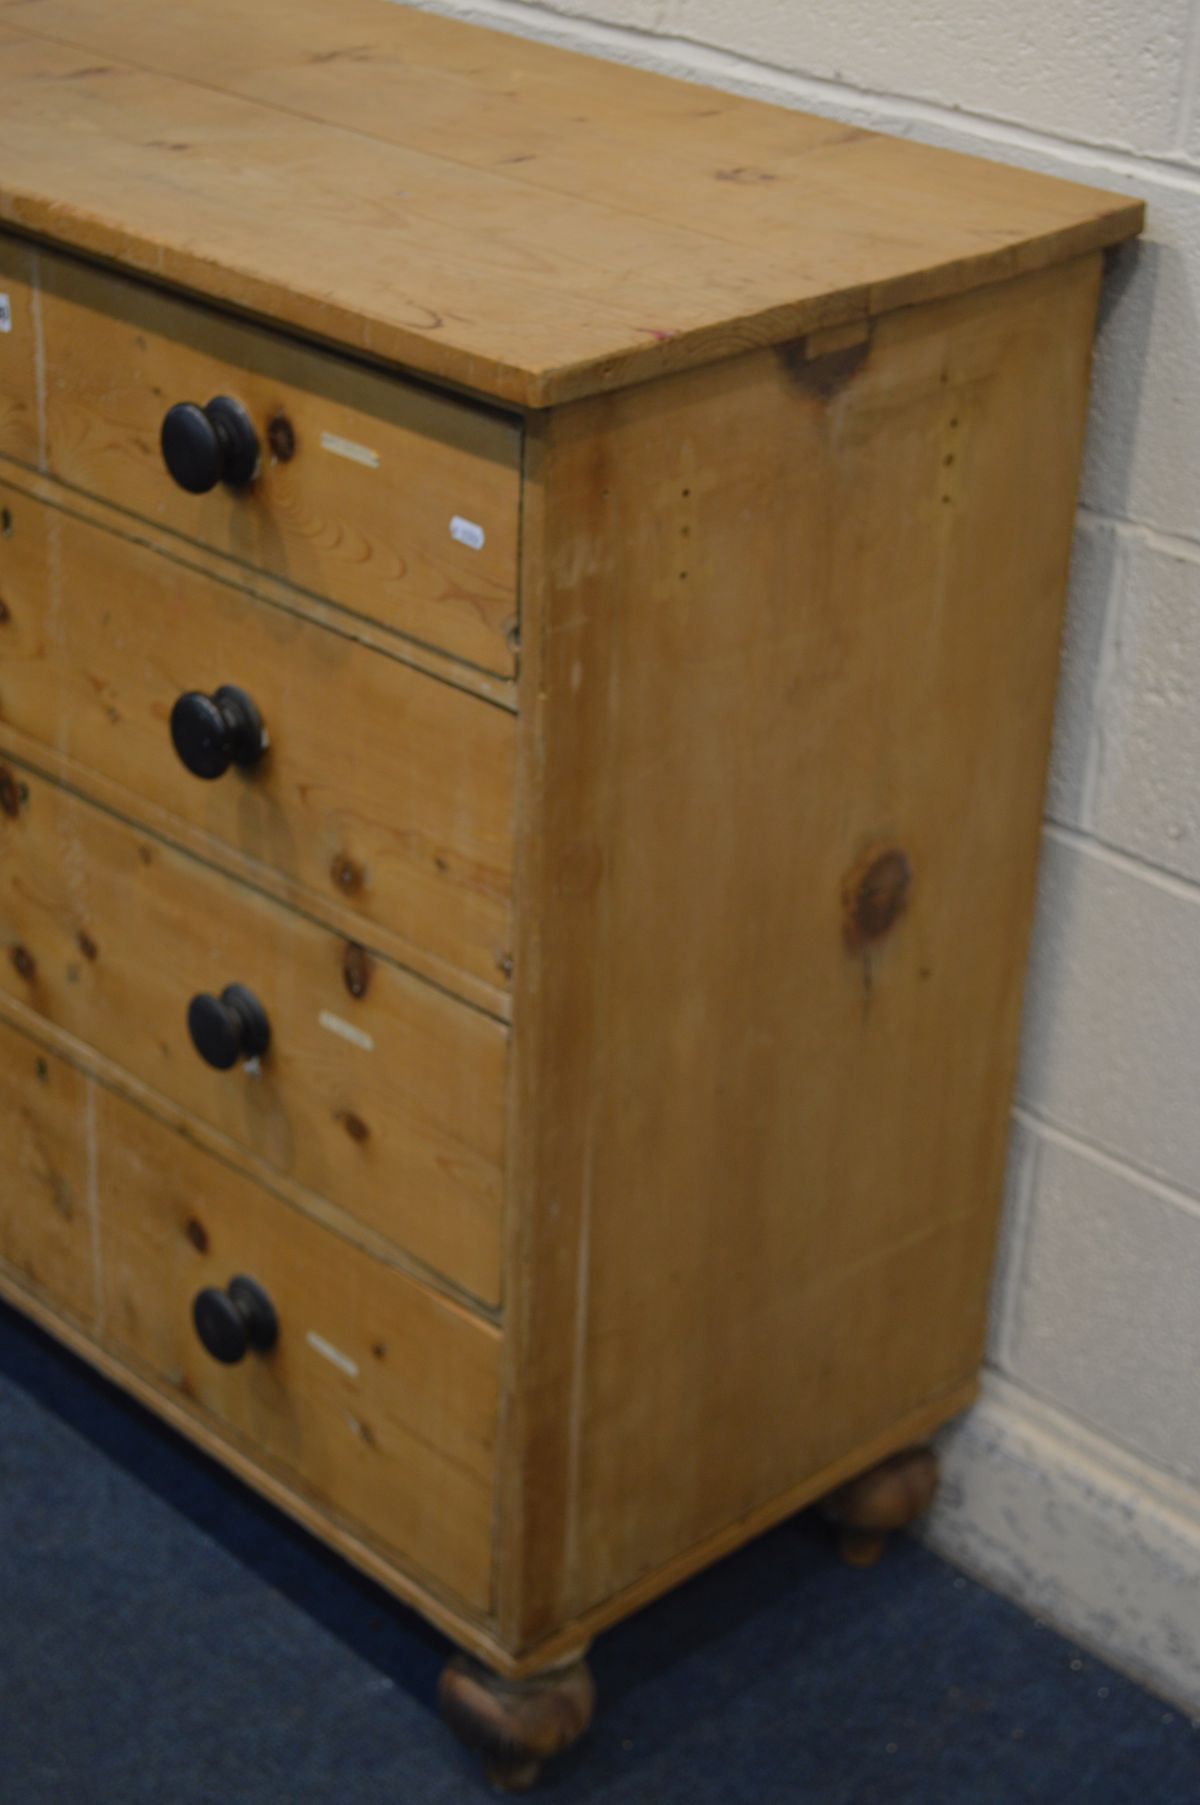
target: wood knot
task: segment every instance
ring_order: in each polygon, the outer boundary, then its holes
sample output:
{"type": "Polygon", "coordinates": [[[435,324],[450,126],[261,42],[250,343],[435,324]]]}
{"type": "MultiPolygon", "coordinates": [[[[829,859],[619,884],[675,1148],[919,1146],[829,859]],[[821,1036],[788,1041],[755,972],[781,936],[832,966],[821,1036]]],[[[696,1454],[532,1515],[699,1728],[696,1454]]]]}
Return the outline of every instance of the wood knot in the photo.
{"type": "Polygon", "coordinates": [[[714,171],[715,178],[720,181],[737,185],[759,185],[772,183],[780,179],[775,172],[754,166],[734,166],[714,171]]]}
{"type": "Polygon", "coordinates": [[[0,808],[7,817],[16,818],[20,812],[22,797],[22,788],[11,769],[4,765],[0,770],[0,808]]]}
{"type": "Polygon", "coordinates": [[[336,887],[346,894],[357,894],[364,887],[365,875],[362,867],[347,855],[339,854],[334,858],[331,868],[331,876],[336,887]]]}
{"type": "Polygon", "coordinates": [[[360,999],[366,995],[369,987],[371,969],[369,956],[363,946],[353,942],[345,942],[342,965],[344,983],[347,991],[353,998],[360,999]]]}
{"type": "Polygon", "coordinates": [[[880,938],[892,928],[906,907],[912,874],[908,858],[901,850],[894,848],[870,854],[849,873],[843,884],[843,928],[845,943],[849,950],[855,951],[880,938]]]}
{"type": "Polygon", "coordinates": [[[90,961],[95,961],[98,957],[98,945],[86,930],[80,929],[77,935],[77,944],[84,957],[90,961]]]}
{"type": "Polygon", "coordinates": [[[338,1112],[337,1119],[352,1140],[362,1144],[369,1138],[370,1132],[368,1125],[352,1111],[343,1110],[338,1112]]]}
{"type": "Polygon", "coordinates": [[[32,955],[23,945],[17,944],[12,947],[10,951],[11,962],[18,975],[23,979],[32,980],[36,974],[36,963],[32,955]]]}
{"type": "Polygon", "coordinates": [[[288,463],[295,454],[296,444],[295,430],[288,416],[281,411],[274,414],[269,421],[267,429],[268,444],[272,455],[277,463],[288,463]]]}
{"type": "Polygon", "coordinates": [[[209,1235],[203,1224],[195,1217],[190,1217],[185,1224],[185,1231],[186,1237],[193,1247],[201,1254],[207,1253],[209,1246],[209,1235]]]}

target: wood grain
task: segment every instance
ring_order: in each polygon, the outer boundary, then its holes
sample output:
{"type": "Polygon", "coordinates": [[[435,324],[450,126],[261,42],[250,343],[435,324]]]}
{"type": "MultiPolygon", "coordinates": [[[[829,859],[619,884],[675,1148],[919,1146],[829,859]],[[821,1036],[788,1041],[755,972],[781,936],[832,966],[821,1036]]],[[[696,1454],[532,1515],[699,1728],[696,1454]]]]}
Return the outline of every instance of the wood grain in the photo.
{"type": "Polygon", "coordinates": [[[0,452],[31,464],[40,459],[41,408],[38,379],[37,337],[39,328],[36,297],[36,253],[26,244],[0,235],[0,293],[4,298],[11,329],[0,334],[0,452]]]}
{"type": "Polygon", "coordinates": [[[1117,241],[1139,230],[1139,202],[640,73],[370,0],[331,10],[318,0],[272,0],[249,19],[228,0],[179,19],[178,29],[149,1],[5,0],[0,78],[0,219],[264,317],[503,400],[539,407],[1000,279],[1117,241]]]}
{"type": "Polygon", "coordinates": [[[472,1650],[500,1672],[516,1668],[492,1634],[487,1619],[458,1596],[451,1595],[428,1573],[417,1574],[398,1561],[394,1548],[367,1534],[358,1524],[314,1499],[305,1489],[302,1476],[265,1459],[261,1451],[244,1441],[232,1428],[203,1412],[182,1392],[139,1367],[69,1319],[0,1265],[0,1297],[23,1313],[215,1460],[376,1582],[464,1648],[472,1650]]]}
{"type": "Polygon", "coordinates": [[[152,825],[183,823],[236,851],[247,875],[277,872],[293,882],[308,908],[320,914],[329,902],[359,918],[353,931],[370,941],[378,923],[407,964],[452,984],[457,970],[503,990],[510,961],[511,824],[516,725],[508,713],[215,579],[25,495],[0,479],[0,505],[8,510],[11,530],[0,542],[0,739],[11,728],[114,786],[106,795],[152,825]],[[252,771],[203,782],[188,773],[170,746],[169,717],[175,699],[189,689],[210,693],[228,682],[254,697],[270,739],[268,754],[252,771]]]}
{"type": "Polygon", "coordinates": [[[514,1677],[577,1655],[589,1636],[760,1530],[932,1430],[970,1400],[981,1354],[1101,250],[1139,229],[1141,204],[489,33],[373,0],[155,9],[146,0],[0,0],[0,289],[14,298],[14,331],[0,338],[0,747],[0,1009],[38,1048],[0,1028],[0,1123],[22,1148],[19,1214],[0,1224],[0,1288],[487,1661],[514,1677]],[[190,501],[165,486],[155,444],[164,406],[225,391],[293,424],[297,447],[245,498],[190,501]],[[273,736],[261,778],[199,790],[165,756],[165,712],[176,689],[225,682],[255,693],[273,736]],[[225,1372],[197,1353],[187,1318],[194,1290],[242,1270],[268,1286],[286,1327],[278,1354],[225,1372]],[[186,1039],[187,998],[238,979],[263,998],[274,1034],[262,1071],[210,1072],[186,1039]],[[94,1328],[91,1257],[52,1192],[85,1185],[102,1254],[94,1328]],[[380,453],[379,469],[321,451],[323,431],[380,453]],[[451,512],[485,525],[481,553],[450,539],[451,512]],[[302,724],[349,710],[343,745],[302,724]],[[428,392],[416,375],[526,413],[428,392]],[[363,888],[329,884],[342,852],[363,888]]]}
{"type": "Polygon", "coordinates": [[[301,1483],[305,1492],[482,1611],[490,1604],[498,1332],[259,1191],[248,1179],[211,1159],[107,1091],[97,1091],[97,1122],[101,1336],[301,1483]],[[195,1294],[244,1272],[266,1289],[279,1318],[279,1338],[274,1350],[227,1368],[211,1358],[198,1343],[190,1315],[195,1294]]]}
{"type": "Polygon", "coordinates": [[[506,1396],[515,1471],[505,1478],[500,1610],[511,1646],[530,1646],[872,1442],[893,1423],[967,1386],[978,1364],[1005,1140],[1099,261],[1086,259],[977,294],[889,316],[866,342],[808,360],[801,345],[554,413],[531,447],[528,557],[543,575],[525,594],[534,737],[522,760],[517,893],[520,922],[510,1186],[531,1203],[514,1234],[506,1396]]]}
{"type": "Polygon", "coordinates": [[[5,1175],[0,1215],[0,1262],[73,1319],[91,1325],[95,1314],[93,1257],[94,1161],[90,1135],[92,1119],[89,1081],[72,1067],[49,1055],[5,1023],[0,1023],[0,1145],[4,1149],[5,1175]]]}
{"type": "Polygon", "coordinates": [[[244,1444],[234,1432],[199,1412],[184,1395],[132,1365],[60,1313],[0,1266],[0,1295],[227,1467],[239,1478],[315,1534],[378,1583],[498,1673],[522,1679],[585,1653],[593,1636],[621,1618],[642,1609],[655,1598],[767,1528],[824,1495],[851,1472],[856,1461],[884,1458],[890,1449],[920,1438],[971,1403],[975,1387],[966,1388],[954,1397],[935,1401],[912,1419],[894,1426],[885,1440],[824,1473],[812,1476],[801,1488],[772,1502],[771,1509],[693,1548],[536,1647],[516,1656],[497,1639],[494,1626],[442,1591],[426,1574],[419,1578],[397,1563],[394,1554],[351,1522],[310,1498],[299,1477],[264,1461],[260,1452],[244,1444]]]}
{"type": "Polygon", "coordinates": [[[517,678],[487,672],[404,636],[378,622],[351,613],[327,599],[296,588],[269,572],[231,563],[222,555],[76,489],[71,489],[31,467],[0,455],[0,473],[7,485],[34,500],[59,509],[158,554],[170,561],[240,589],[302,619],[337,633],[406,666],[515,714],[517,678]]]}
{"type": "Polygon", "coordinates": [[[0,988],[308,1188],[322,1194],[488,1304],[500,1296],[501,1175],[507,1036],[502,1026],[323,928],[19,767],[9,765],[0,779],[0,988]],[[271,1020],[272,1046],[260,1070],[213,1071],[194,1052],[185,1024],[189,999],[237,981],[259,996],[271,1020]]]}
{"type": "MultiPolygon", "coordinates": [[[[414,386],[42,250],[36,257],[36,315],[7,335],[0,376],[12,368],[16,396],[26,395],[36,366],[44,389],[44,468],[64,481],[235,559],[241,566],[264,570],[481,667],[506,675],[512,672],[519,503],[520,429],[511,418],[414,386]],[[163,415],[176,401],[206,401],[227,393],[246,406],[263,448],[260,475],[248,490],[187,494],[169,478],[158,445],[163,415]],[[451,536],[456,516],[479,528],[478,550],[451,536]]],[[[29,457],[24,409],[14,405],[12,441],[0,431],[0,452],[29,457]]],[[[2,249],[17,294],[20,251],[10,242],[2,249]]]]}

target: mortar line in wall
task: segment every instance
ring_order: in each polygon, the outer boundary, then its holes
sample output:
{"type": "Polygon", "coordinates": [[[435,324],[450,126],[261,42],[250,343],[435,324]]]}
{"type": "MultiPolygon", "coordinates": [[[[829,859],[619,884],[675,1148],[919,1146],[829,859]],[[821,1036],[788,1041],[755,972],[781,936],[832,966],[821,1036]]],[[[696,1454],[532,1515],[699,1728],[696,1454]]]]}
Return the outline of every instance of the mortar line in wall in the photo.
{"type": "Polygon", "coordinates": [[[1017,1301],[1023,1290],[1028,1267],[1029,1229],[1041,1157],[1041,1137],[1022,1120],[1014,1108],[1012,1115],[1022,1129],[1025,1139],[1023,1166],[1016,1186],[1007,1233],[1011,1239],[1002,1277],[1002,1288],[997,1315],[994,1359],[1001,1371],[1008,1371],[1016,1329],[1017,1301]]]}
{"type": "Polygon", "coordinates": [[[1127,576],[1127,544],[1124,535],[1114,530],[1113,580],[1105,597],[1099,650],[1088,702],[1089,722],[1079,809],[1082,828],[1098,841],[1094,828],[1103,776],[1107,744],[1104,698],[1118,671],[1121,657],[1123,611],[1127,576]]]}
{"type": "Polygon", "coordinates": [[[1200,901],[1200,880],[1190,879],[1141,855],[1132,854],[1092,832],[1063,823],[1047,816],[1043,822],[1043,831],[1046,837],[1095,856],[1098,861],[1119,870],[1124,874],[1138,878],[1176,898],[1194,905],[1200,901]]]}
{"type": "Polygon", "coordinates": [[[1173,134],[1173,146],[1185,155],[1189,129],[1195,116],[1198,87],[1200,89],[1200,9],[1194,6],[1189,11],[1182,64],[1183,76],[1176,105],[1173,134]]]}
{"type": "Polygon", "coordinates": [[[1077,507],[1077,514],[1082,522],[1106,527],[1125,538],[1134,538],[1151,549],[1184,561],[1200,563],[1200,539],[1142,522],[1128,516],[1110,513],[1081,504],[1077,507]]]}
{"type": "Polygon", "coordinates": [[[450,0],[408,0],[422,10],[514,31],[517,35],[742,94],[839,116],[838,108],[853,108],[880,128],[905,137],[916,122],[983,139],[1001,148],[1051,155],[1096,175],[1137,180],[1149,170],[1160,183],[1186,193],[1200,193],[1200,166],[1166,152],[1136,151],[1129,146],[1069,137],[983,113],[791,71],[765,61],[675,35],[564,14],[528,0],[471,0],[465,7],[450,0]]]}
{"type": "Polygon", "coordinates": [[[1111,1153],[1092,1142],[1058,1125],[1028,1103],[1016,1103],[1012,1109],[1012,1116],[1036,1139],[1047,1141],[1154,1195],[1189,1215],[1200,1219],[1200,1197],[1164,1179],[1129,1159],[1111,1153]]]}

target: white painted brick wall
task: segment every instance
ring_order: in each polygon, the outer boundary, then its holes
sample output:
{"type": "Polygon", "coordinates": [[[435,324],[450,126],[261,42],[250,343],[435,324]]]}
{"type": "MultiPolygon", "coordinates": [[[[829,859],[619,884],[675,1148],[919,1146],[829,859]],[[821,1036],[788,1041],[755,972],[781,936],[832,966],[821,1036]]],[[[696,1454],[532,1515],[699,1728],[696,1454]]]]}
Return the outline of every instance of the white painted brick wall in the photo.
{"type": "Polygon", "coordinates": [[[1196,1374],[1200,1369],[1200,1312],[1196,1307],[1195,1256],[1200,1209],[1181,1193],[1133,1178],[1125,1168],[1064,1137],[1044,1134],[1036,1138],[1034,1193],[1038,1202],[1023,1237],[1020,1266],[1011,1275],[1016,1287],[1001,1354],[1011,1376],[1086,1423],[1104,1422],[1125,1445],[1159,1467],[1200,1487],[1200,1448],[1196,1435],[1196,1374]],[[1124,1375],[1137,1372],[1138,1385],[1129,1387],[1124,1375]]]}
{"type": "Polygon", "coordinates": [[[1140,195],[1150,204],[1147,238],[1118,255],[1104,292],[1078,527],[1006,1214],[994,1291],[991,1357],[999,1375],[976,1420],[950,1441],[953,1479],[934,1525],[942,1543],[1024,1599],[1057,1599],[1061,1620],[1200,1707],[1200,674],[1200,0],[842,0],[462,0],[424,0],[434,9],[781,102],[1140,195]]]}

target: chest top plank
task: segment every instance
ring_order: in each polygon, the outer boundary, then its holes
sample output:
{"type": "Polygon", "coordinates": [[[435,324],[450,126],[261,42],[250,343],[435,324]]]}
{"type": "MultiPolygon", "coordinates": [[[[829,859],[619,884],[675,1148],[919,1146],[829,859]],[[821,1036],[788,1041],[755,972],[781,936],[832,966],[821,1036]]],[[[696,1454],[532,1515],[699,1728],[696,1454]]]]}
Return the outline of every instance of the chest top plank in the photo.
{"type": "Polygon", "coordinates": [[[374,0],[187,1],[165,9],[152,0],[0,0],[0,220],[357,351],[519,406],[544,407],[979,285],[1118,242],[1140,229],[1140,202],[668,79],[374,0]]]}

